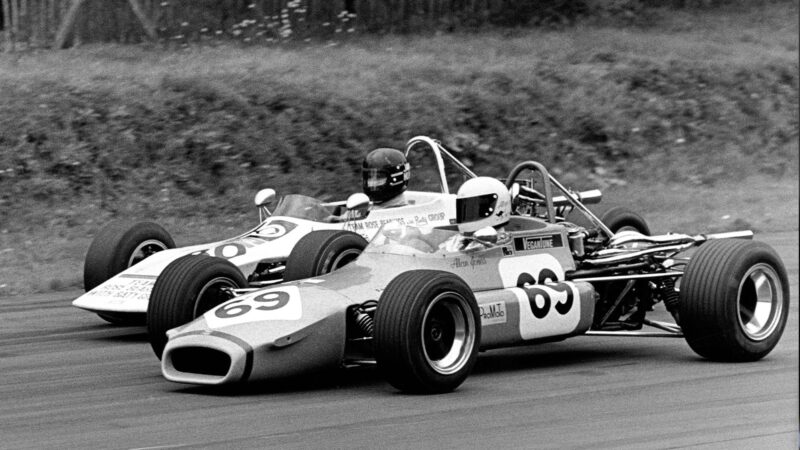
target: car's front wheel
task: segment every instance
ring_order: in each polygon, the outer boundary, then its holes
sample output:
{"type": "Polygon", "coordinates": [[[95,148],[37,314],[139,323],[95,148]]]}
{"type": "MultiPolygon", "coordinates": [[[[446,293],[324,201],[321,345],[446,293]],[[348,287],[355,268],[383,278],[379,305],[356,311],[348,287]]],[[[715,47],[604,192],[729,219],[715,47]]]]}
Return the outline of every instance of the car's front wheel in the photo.
{"type": "MultiPolygon", "coordinates": [[[[157,252],[175,247],[175,243],[169,233],[162,227],[156,223],[146,222],[131,223],[123,221],[116,221],[107,225],[96,235],[87,252],[84,265],[84,288],[87,292],[128,268],[140,262],[149,256],[157,252]]],[[[139,313],[114,313],[107,312],[98,314],[102,319],[117,325],[140,325],[144,323],[144,315],[139,313]]]]}
{"type": "Polygon", "coordinates": [[[615,234],[622,231],[634,231],[650,236],[651,232],[647,223],[643,217],[628,208],[619,206],[621,207],[614,207],[606,211],[599,219],[615,234]]]}
{"type": "Polygon", "coordinates": [[[391,385],[404,392],[432,394],[452,391],[462,384],[472,369],[477,358],[480,341],[480,319],[478,306],[472,291],[460,277],[446,272],[429,270],[416,270],[403,273],[391,281],[381,295],[375,315],[374,350],[379,370],[391,385]]]}
{"type": "Polygon", "coordinates": [[[789,310],[789,286],[786,271],[782,262],[773,249],[764,243],[732,239],[711,241],[700,246],[687,266],[681,283],[679,310],[683,332],[688,343],[695,352],[708,359],[722,361],[753,361],[763,358],[777,345],[786,324],[789,310]]]}
{"type": "Polygon", "coordinates": [[[318,276],[334,271],[348,264],[356,259],[367,245],[367,241],[357,233],[341,230],[318,230],[310,233],[301,238],[290,253],[286,265],[283,281],[291,281],[318,276]]]}
{"type": "Polygon", "coordinates": [[[149,340],[156,354],[160,359],[167,342],[166,331],[187,323],[211,309],[232,298],[231,289],[247,287],[247,281],[239,269],[227,260],[205,255],[187,255],[174,261],[167,266],[156,281],[150,296],[147,313],[147,328],[149,340]]]}

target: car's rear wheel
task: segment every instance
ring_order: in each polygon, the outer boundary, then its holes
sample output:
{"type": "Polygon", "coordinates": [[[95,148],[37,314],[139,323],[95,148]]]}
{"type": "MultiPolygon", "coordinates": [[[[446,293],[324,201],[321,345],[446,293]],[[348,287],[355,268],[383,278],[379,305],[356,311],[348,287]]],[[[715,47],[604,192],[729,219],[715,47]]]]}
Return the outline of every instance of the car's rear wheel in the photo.
{"type": "Polygon", "coordinates": [[[681,284],[679,311],[683,332],[688,343],[695,352],[708,359],[722,361],[753,361],[765,357],[777,344],[786,324],[789,308],[789,287],[787,275],[782,262],[773,249],[764,243],[740,240],[717,240],[703,244],[697,251],[687,266],[681,284]]]}
{"type": "Polygon", "coordinates": [[[147,313],[147,327],[149,339],[154,352],[160,359],[167,342],[166,331],[187,323],[211,309],[232,298],[231,289],[247,287],[247,281],[239,269],[227,260],[205,255],[189,255],[180,258],[169,264],[157,279],[150,296],[147,313]]]}
{"type": "MultiPolygon", "coordinates": [[[[159,225],[151,222],[140,222],[132,224],[122,221],[117,221],[109,224],[100,230],[92,242],[86,256],[84,266],[84,288],[87,292],[101,284],[115,275],[138,263],[154,253],[171,248],[175,248],[175,244],[169,233],[159,225]]],[[[119,325],[144,325],[144,315],[139,313],[116,313],[104,312],[97,315],[103,319],[111,323],[119,325]]]]}
{"type": "Polygon", "coordinates": [[[433,394],[452,391],[464,382],[476,361],[480,342],[480,323],[478,306],[472,291],[460,277],[446,272],[427,270],[415,270],[403,273],[391,281],[381,295],[375,315],[374,349],[378,368],[391,385],[404,392],[433,394]]]}
{"type": "Polygon", "coordinates": [[[619,206],[611,208],[603,213],[600,220],[615,234],[621,231],[635,231],[645,235],[650,235],[651,232],[647,223],[643,217],[628,208],[619,206]]]}
{"type": "Polygon", "coordinates": [[[292,281],[317,276],[334,271],[348,264],[356,259],[367,245],[367,241],[359,235],[350,231],[336,230],[320,230],[311,232],[299,240],[290,254],[286,264],[283,281],[292,281]]]}

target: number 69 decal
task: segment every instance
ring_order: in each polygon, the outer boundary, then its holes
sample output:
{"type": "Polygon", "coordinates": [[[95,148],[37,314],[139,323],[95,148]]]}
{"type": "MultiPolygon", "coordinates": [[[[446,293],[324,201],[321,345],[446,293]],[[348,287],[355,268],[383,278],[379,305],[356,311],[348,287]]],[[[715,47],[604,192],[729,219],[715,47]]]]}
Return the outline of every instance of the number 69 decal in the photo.
{"type": "Polygon", "coordinates": [[[302,309],[299,290],[296,286],[284,286],[280,288],[271,289],[267,291],[259,291],[242,297],[231,300],[208,312],[205,317],[209,327],[215,328],[237,324],[265,320],[298,320],[302,315],[302,309]]]}

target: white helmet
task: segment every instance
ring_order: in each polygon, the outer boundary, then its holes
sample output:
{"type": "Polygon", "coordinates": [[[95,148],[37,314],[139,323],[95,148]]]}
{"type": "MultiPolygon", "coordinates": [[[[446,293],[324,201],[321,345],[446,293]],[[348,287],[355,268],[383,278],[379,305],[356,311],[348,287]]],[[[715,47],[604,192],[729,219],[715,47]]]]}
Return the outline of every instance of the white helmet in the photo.
{"type": "Polygon", "coordinates": [[[511,210],[511,197],[509,191],[501,181],[490,177],[478,177],[467,180],[459,189],[456,200],[456,222],[461,233],[473,233],[478,230],[490,226],[495,226],[504,224],[509,221],[511,210]]]}

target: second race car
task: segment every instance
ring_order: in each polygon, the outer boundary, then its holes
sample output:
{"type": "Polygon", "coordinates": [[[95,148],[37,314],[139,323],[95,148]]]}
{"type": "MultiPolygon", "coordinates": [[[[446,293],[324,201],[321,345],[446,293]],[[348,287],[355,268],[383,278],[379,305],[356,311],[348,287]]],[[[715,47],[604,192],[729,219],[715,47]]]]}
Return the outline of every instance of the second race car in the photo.
{"type": "MultiPolygon", "coordinates": [[[[702,235],[671,234],[648,236],[633,230],[612,231],[538,163],[530,161],[516,166],[505,183],[483,176],[466,181],[457,192],[455,226],[418,228],[394,223],[384,225],[356,261],[336,272],[260,289],[230,290],[238,295],[187,324],[168,331],[165,339],[151,332],[151,343],[161,357],[162,374],[171,382],[214,385],[290,377],[321,369],[376,363],[381,374],[395,387],[406,392],[437,393],[454,390],[467,378],[480,350],[555,341],[578,335],[657,336],[684,337],[695,353],[715,361],[753,361],[764,357],[778,344],[789,312],[789,283],[783,263],[771,247],[752,240],[752,231],[702,235]],[[589,228],[562,221],[552,191],[560,190],[570,207],[583,213],[593,224],[589,228]],[[655,321],[648,315],[659,302],[673,316],[674,322],[655,321]]],[[[150,314],[166,317],[185,306],[178,276],[158,280],[167,295],[159,297],[150,314]]],[[[201,266],[208,268],[204,278],[226,273],[229,261],[207,256],[187,256],[178,262],[187,272],[201,266]]]]}

